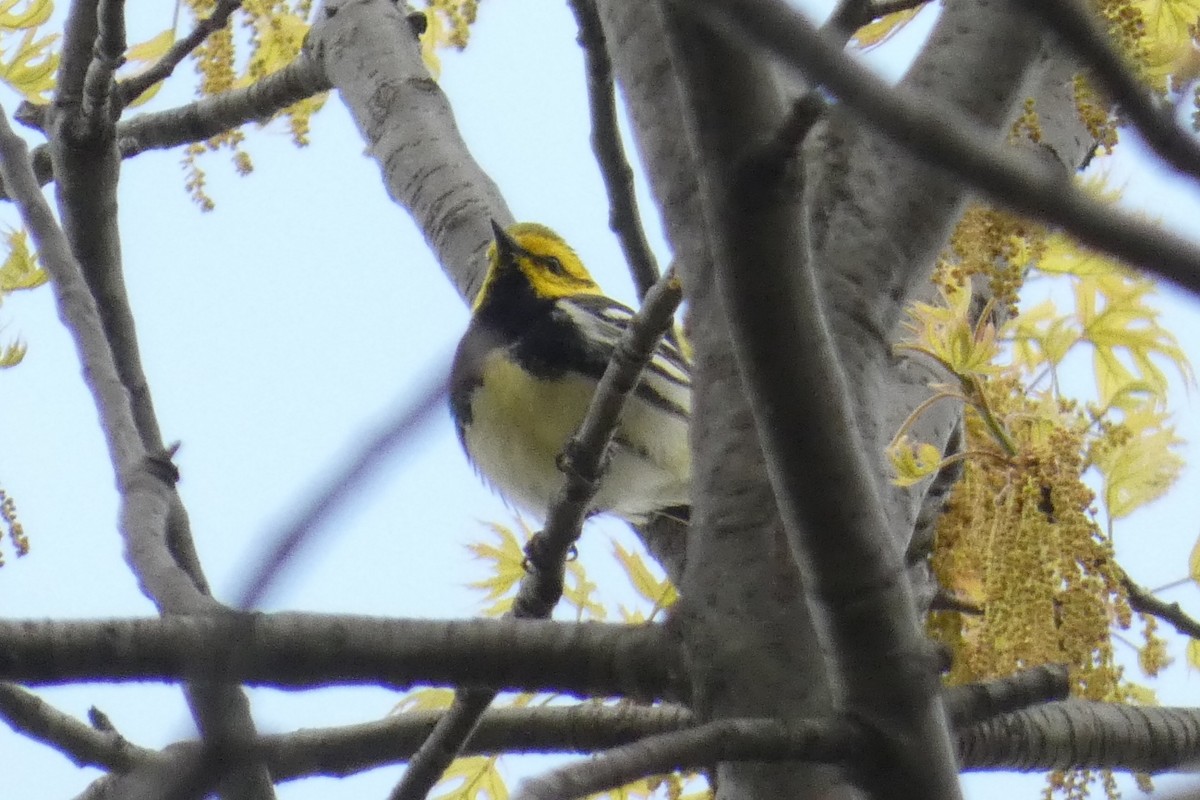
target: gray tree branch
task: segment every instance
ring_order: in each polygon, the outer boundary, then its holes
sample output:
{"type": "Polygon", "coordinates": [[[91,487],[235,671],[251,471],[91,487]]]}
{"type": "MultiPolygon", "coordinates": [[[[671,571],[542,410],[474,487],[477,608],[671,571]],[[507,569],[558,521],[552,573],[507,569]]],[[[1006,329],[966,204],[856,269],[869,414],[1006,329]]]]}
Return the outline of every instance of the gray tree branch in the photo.
{"type": "MultiPolygon", "coordinates": [[[[175,470],[163,445],[147,379],[141,364],[133,313],[125,288],[117,210],[117,189],[121,159],[116,136],[113,74],[123,58],[126,44],[123,0],[102,0],[95,4],[77,2],[71,13],[81,15],[79,24],[69,27],[63,52],[90,51],[92,55],[82,81],[81,98],[60,92],[51,108],[48,127],[56,193],[63,230],[92,295],[118,376],[126,391],[141,442],[140,458],[167,488],[167,509],[143,502],[147,495],[135,496],[120,478],[132,465],[113,459],[122,498],[121,509],[128,561],[141,586],[162,614],[199,613],[216,609],[199,565],[187,515],[174,488],[175,470]]],[[[202,680],[188,685],[184,691],[198,726],[213,751],[233,750],[256,736],[246,697],[237,687],[202,680]]],[[[236,771],[212,776],[222,780],[222,796],[228,800],[274,797],[266,769],[245,765],[236,771]]],[[[66,73],[70,66],[64,61],[59,70],[59,86],[71,86],[75,79],[66,73]]]]}
{"type": "Polygon", "coordinates": [[[198,21],[190,33],[177,41],[170,48],[157,62],[147,69],[119,83],[116,87],[121,108],[126,107],[151,87],[169,77],[183,60],[194,51],[213,33],[226,26],[231,16],[241,5],[241,0],[219,0],[210,15],[198,21]]]}
{"type": "Polygon", "coordinates": [[[1022,4],[1046,22],[1092,71],[1088,76],[1097,81],[1109,100],[1117,105],[1158,156],[1182,174],[1200,180],[1200,146],[1193,134],[1177,125],[1174,107],[1158,100],[1136,75],[1097,19],[1097,11],[1075,0],[1021,0],[1022,4]]]}
{"type": "Polygon", "coordinates": [[[474,160],[458,132],[448,100],[425,69],[412,28],[400,8],[391,3],[371,0],[331,0],[322,6],[323,17],[316,20],[307,38],[305,53],[314,58],[351,113],[366,144],[368,154],[378,162],[389,197],[411,214],[453,284],[465,299],[473,299],[481,284],[486,270],[485,251],[491,239],[490,219],[506,228],[514,220],[496,186],[474,160]]]}
{"type": "Polygon", "coordinates": [[[1157,708],[1071,700],[1037,706],[975,725],[959,734],[959,752],[964,768],[972,770],[993,769],[1044,771],[1059,769],[1120,769],[1149,773],[1195,769],[1200,760],[1200,710],[1189,708],[1157,708]]]}
{"type": "Polygon", "coordinates": [[[601,173],[609,201],[609,226],[617,236],[634,281],[640,299],[658,279],[658,268],[641,224],[633,182],[633,172],[625,156],[618,127],[611,62],[595,0],[570,0],[569,5],[576,19],[579,31],[579,42],[583,50],[587,80],[587,91],[592,122],[591,142],[601,173]]]}
{"type": "Polygon", "coordinates": [[[0,682],[0,715],[15,732],[45,744],[64,754],[78,767],[93,766],[116,772],[127,772],[138,763],[151,757],[154,752],[133,745],[116,732],[96,729],[55,708],[32,693],[14,684],[0,682]]]}
{"type": "Polygon", "coordinates": [[[751,143],[778,126],[781,112],[773,85],[741,67],[754,57],[703,30],[680,26],[692,36],[676,49],[691,113],[688,129],[697,152],[706,225],[716,266],[717,287],[789,543],[825,650],[829,674],[839,676],[848,708],[888,739],[888,758],[861,771],[874,795],[902,798],[955,798],[958,784],[946,719],[938,699],[936,670],[918,618],[899,549],[894,548],[870,462],[876,452],[866,447],[856,421],[860,412],[848,390],[840,356],[830,334],[808,242],[802,234],[803,204],[774,152],[764,154],[751,143]]]}
{"type": "MultiPolygon", "coordinates": [[[[318,63],[302,55],[290,65],[245,88],[232,90],[172,109],[141,114],[117,125],[116,135],[118,148],[123,160],[153,149],[167,149],[208,139],[218,134],[251,122],[265,122],[280,111],[297,102],[331,88],[318,63]]],[[[34,148],[32,155],[34,173],[39,184],[44,185],[55,179],[49,146],[43,144],[34,148]]],[[[0,199],[12,199],[6,185],[0,188],[0,199]]]]}
{"type": "Polygon", "coordinates": [[[868,759],[867,738],[859,726],[840,720],[789,724],[776,720],[750,719],[721,719],[690,729],[649,736],[630,744],[611,749],[584,762],[577,762],[525,781],[514,795],[514,800],[573,800],[616,788],[639,779],[680,769],[690,770],[721,762],[754,761],[766,762],[784,760],[835,763],[847,761],[851,755],[868,759]]]}
{"type": "MultiPolygon", "coordinates": [[[[692,671],[695,709],[701,719],[785,714],[787,718],[817,718],[833,711],[827,679],[793,564],[787,554],[751,419],[728,342],[728,331],[712,289],[712,276],[696,182],[697,168],[687,138],[683,136],[685,99],[680,96],[677,70],[672,57],[662,3],[600,2],[599,9],[642,157],[680,271],[689,305],[686,326],[694,348],[692,438],[692,523],[687,536],[687,560],[680,588],[683,600],[677,613],[692,671]]],[[[821,767],[810,770],[734,763],[718,765],[719,783],[734,795],[776,797],[823,791],[838,780],[837,773],[821,767]]]]}
{"type": "Polygon", "coordinates": [[[213,680],[299,688],[341,684],[365,684],[406,688],[416,683],[491,687],[499,690],[558,691],[588,696],[628,695],[648,699],[676,697],[684,671],[676,645],[658,625],[633,626],[515,619],[455,621],[397,620],[339,615],[230,613],[96,621],[0,621],[0,679],[31,685],[54,685],[84,680],[177,682],[187,680],[213,680]]]}
{"type": "Polygon", "coordinates": [[[711,0],[702,0],[730,34],[747,37],[838,96],[852,113],[918,158],[949,173],[992,200],[1015,211],[1058,226],[1086,244],[1195,293],[1200,293],[1200,247],[1155,225],[1097,202],[1073,185],[1060,169],[1024,154],[988,144],[995,135],[939,98],[914,92],[908,87],[890,87],[830,44],[801,15],[777,0],[741,0],[719,5],[711,0]]]}

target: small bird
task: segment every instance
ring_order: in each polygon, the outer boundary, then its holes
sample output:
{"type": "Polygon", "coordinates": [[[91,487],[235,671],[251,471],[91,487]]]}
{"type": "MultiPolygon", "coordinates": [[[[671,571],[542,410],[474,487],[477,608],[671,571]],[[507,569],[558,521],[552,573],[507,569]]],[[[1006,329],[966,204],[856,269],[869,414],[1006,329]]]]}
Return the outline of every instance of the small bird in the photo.
{"type": "MultiPolygon", "coordinates": [[[[479,473],[509,502],[544,519],[564,480],[556,462],[569,438],[576,432],[614,349],[634,313],[628,307],[604,295],[572,248],[551,229],[536,223],[516,223],[505,230],[493,221],[494,239],[487,252],[488,270],[473,307],[470,325],[459,343],[451,373],[450,406],[462,446],[479,473]]],[[[662,514],[686,520],[690,503],[690,455],[687,430],[691,404],[689,367],[676,345],[662,340],[624,409],[611,446],[610,458],[590,511],[610,513],[636,525],[662,514]]]]}

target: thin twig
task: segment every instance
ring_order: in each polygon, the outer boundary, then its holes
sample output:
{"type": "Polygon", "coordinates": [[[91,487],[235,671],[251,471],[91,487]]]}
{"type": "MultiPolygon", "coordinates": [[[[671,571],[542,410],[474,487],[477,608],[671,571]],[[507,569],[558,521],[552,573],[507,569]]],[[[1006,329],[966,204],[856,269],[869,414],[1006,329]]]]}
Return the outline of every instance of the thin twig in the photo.
{"type": "Polygon", "coordinates": [[[1154,224],[1103,205],[1072,184],[1068,175],[1028,154],[989,144],[993,136],[967,115],[939,99],[899,86],[889,86],[825,39],[803,16],[778,0],[696,0],[686,3],[676,1],[680,9],[702,14],[731,36],[762,47],[841,98],[846,108],[919,159],[943,169],[1003,206],[1061,227],[1083,243],[1196,293],[1200,293],[1200,247],[1154,224]]]}
{"type": "Polygon", "coordinates": [[[762,148],[759,154],[763,168],[783,170],[787,161],[797,153],[797,149],[827,108],[827,104],[817,90],[809,90],[796,99],[793,103],[786,118],[772,137],[762,148]],[[774,167],[769,166],[766,162],[773,162],[774,167]]]}
{"type": "Polygon", "coordinates": [[[448,767],[463,751],[465,744],[472,736],[481,718],[498,693],[491,689],[460,689],[456,690],[452,704],[411,758],[400,781],[389,795],[389,800],[423,800],[440,780],[448,767]]]}
{"type": "Polygon", "coordinates": [[[530,571],[521,582],[513,607],[513,614],[519,618],[546,618],[561,596],[564,564],[576,541],[600,481],[605,457],[627,399],[635,388],[659,341],[672,324],[674,312],[682,299],[682,289],[674,273],[668,273],[653,286],[616,345],[577,433],[566,445],[563,455],[565,479],[561,490],[549,510],[543,530],[535,536],[529,553],[530,571]]]}
{"type": "MultiPolygon", "coordinates": [[[[208,139],[217,134],[250,122],[267,120],[279,111],[295,103],[331,88],[318,62],[303,54],[286,67],[245,88],[232,90],[172,109],[141,114],[117,125],[116,135],[121,157],[127,159],[153,149],[167,149],[208,139]]],[[[44,144],[34,148],[32,155],[35,176],[39,185],[45,185],[55,179],[49,146],[44,144]]],[[[0,199],[13,199],[5,184],[0,187],[0,199]]]]}
{"type": "MultiPolygon", "coordinates": [[[[464,748],[464,755],[493,755],[509,753],[586,753],[635,741],[647,736],[691,727],[692,713],[680,706],[599,705],[587,702],[569,706],[509,707],[489,710],[464,748]]],[[[413,711],[355,725],[302,729],[287,733],[262,735],[248,748],[229,755],[229,765],[262,760],[277,783],[312,777],[344,777],[408,760],[445,711],[413,711]]],[[[142,774],[129,774],[136,793],[139,784],[162,785],[165,774],[195,771],[204,750],[199,741],[177,742],[161,751],[147,751],[142,774]]],[[[77,800],[120,797],[124,800],[130,795],[116,792],[112,774],[96,781],[77,800]]]]}
{"type": "Polygon", "coordinates": [[[89,726],[71,716],[60,711],[34,694],[15,684],[0,682],[0,714],[15,732],[47,745],[66,756],[78,767],[93,766],[112,771],[123,772],[133,768],[138,762],[153,758],[154,751],[132,745],[118,733],[89,726]]]}
{"type": "MultiPolygon", "coordinates": [[[[97,405],[120,492],[120,529],[135,578],[163,613],[202,613],[222,609],[209,595],[195,559],[181,567],[175,553],[187,554],[190,535],[185,514],[174,489],[175,471],[164,451],[138,354],[130,309],[121,277],[115,194],[119,160],[112,114],[108,114],[111,74],[105,72],[124,47],[123,5],[119,0],[95,3],[78,0],[71,7],[59,76],[60,82],[50,126],[52,163],[59,174],[59,194],[63,228],[57,226],[37,189],[26,148],[7,140],[15,139],[5,118],[0,137],[6,140],[0,172],[13,195],[46,263],[52,274],[62,319],[76,340],[80,361],[97,405]],[[88,253],[86,273],[73,253],[88,253]]],[[[217,751],[253,739],[255,732],[245,696],[237,686],[199,682],[186,687],[187,698],[199,728],[217,751]]],[[[266,770],[252,767],[227,775],[228,785],[244,797],[268,798],[274,795],[266,770]]]]}
{"type": "MultiPolygon", "coordinates": [[[[41,260],[51,275],[60,316],[74,340],[87,383],[93,395],[121,493],[120,526],[138,580],[158,603],[199,611],[216,607],[184,574],[162,543],[174,489],[172,481],[165,479],[146,450],[94,298],[63,230],[59,227],[34,178],[25,144],[12,130],[4,113],[0,110],[0,174],[15,199],[22,218],[38,248],[41,260]]],[[[225,719],[237,706],[231,701],[210,716],[214,719],[225,719]]],[[[200,703],[193,706],[201,724],[206,716],[200,703]]],[[[270,782],[266,782],[266,791],[253,796],[270,797],[270,782]]]]}
{"type": "MultiPolygon", "coordinates": [[[[96,10],[94,54],[84,79],[81,104],[56,105],[51,118],[51,156],[56,171],[60,219],[70,247],[79,256],[81,269],[99,315],[107,348],[127,397],[143,450],[136,462],[137,474],[130,474],[130,462],[114,457],[114,468],[121,483],[121,528],[131,569],[162,614],[204,613],[222,609],[209,594],[196,553],[185,508],[174,489],[178,474],[163,441],[140,356],[133,313],[124,280],[116,205],[120,161],[112,102],[113,74],[126,49],[123,0],[100,0],[96,10]],[[143,481],[152,485],[152,494],[136,488],[143,481]]],[[[222,781],[226,791],[249,798],[272,798],[272,785],[265,769],[251,765],[228,773],[219,768],[220,755],[256,738],[247,698],[238,686],[218,680],[192,681],[184,689],[189,707],[210,751],[204,765],[216,764],[199,778],[195,791],[201,791],[209,778],[222,781]]],[[[174,796],[180,789],[164,787],[166,796],[174,796]]]]}
{"type": "Polygon", "coordinates": [[[1164,161],[1194,179],[1200,179],[1200,145],[1191,133],[1177,125],[1173,106],[1159,101],[1130,68],[1126,59],[1099,23],[1096,12],[1083,6],[1078,0],[1022,0],[1023,5],[1040,16],[1079,56],[1092,70],[1089,76],[1097,81],[1109,100],[1118,105],[1151,147],[1164,161]]]}
{"type": "Polygon", "coordinates": [[[68,243],[34,177],[25,143],[9,126],[6,115],[0,110],[0,172],[37,247],[40,259],[51,276],[60,316],[74,340],[89,388],[93,394],[116,473],[126,482],[132,480],[137,462],[145,454],[125,389],[120,381],[95,303],[68,243]]]}
{"type": "MultiPolygon", "coordinates": [[[[1065,701],[1018,712],[956,732],[964,769],[985,768],[1001,760],[1006,766],[1028,770],[1058,767],[1080,750],[1103,754],[1111,760],[1115,740],[1145,739],[1154,731],[1200,726],[1197,709],[1171,708],[1136,708],[1114,704],[1065,701]],[[1042,753],[996,753],[994,732],[1016,726],[1031,731],[1024,743],[1014,736],[1004,737],[1010,751],[1039,748],[1042,753]],[[1051,715],[1096,723],[1047,726],[1044,718],[1051,715]],[[1086,751],[1077,741],[1081,735],[1106,746],[1086,751]]],[[[489,709],[463,753],[470,755],[497,755],[509,753],[591,753],[600,748],[612,748],[675,732],[694,732],[692,713],[678,706],[599,706],[589,703],[566,707],[489,709]]],[[[405,761],[444,711],[420,711],[357,725],[302,730],[281,734],[264,735],[243,752],[231,754],[232,760],[263,760],[279,783],[315,776],[343,777],[405,761]]],[[[767,746],[747,754],[761,759],[786,760],[814,752],[798,731],[828,729],[828,723],[801,722],[788,726],[776,720],[751,719],[733,724],[748,729],[751,742],[758,736],[767,746]]],[[[203,746],[196,742],[176,742],[142,762],[161,772],[176,771],[195,764],[203,746]]],[[[81,798],[113,797],[101,790],[108,777],[94,783],[81,798]]],[[[1163,747],[1140,747],[1142,752],[1170,758],[1163,747]]],[[[711,758],[706,750],[694,758],[711,758]]]]}
{"type": "Polygon", "coordinates": [[[85,78],[90,65],[97,34],[99,0],[71,0],[63,30],[63,41],[55,83],[54,105],[66,112],[77,110],[83,101],[85,78]]]}
{"type": "Polygon", "coordinates": [[[947,688],[943,695],[948,713],[955,728],[962,729],[997,716],[1053,701],[1067,699],[1070,690],[1068,669],[1062,665],[1045,665],[1024,670],[1007,677],[947,688]]]}
{"type": "Polygon", "coordinates": [[[612,69],[601,22],[594,0],[569,0],[568,4],[575,16],[579,32],[578,40],[583,50],[587,80],[587,90],[592,123],[591,144],[600,168],[609,203],[609,226],[618,237],[640,299],[658,279],[658,270],[654,256],[641,225],[633,179],[633,172],[624,154],[617,120],[612,69]]]}
{"type": "Polygon", "coordinates": [[[185,37],[175,42],[167,52],[154,64],[145,70],[122,81],[117,84],[117,97],[122,107],[126,107],[155,84],[169,77],[177,66],[213,33],[225,27],[231,15],[241,6],[242,0],[221,0],[209,16],[197,22],[192,31],[185,37]]]}
{"type": "Polygon", "coordinates": [[[514,800],[569,800],[613,789],[644,777],[703,767],[720,762],[800,760],[821,763],[840,763],[853,758],[865,760],[870,757],[869,739],[858,725],[846,720],[804,721],[791,724],[771,719],[723,719],[690,729],[651,736],[631,744],[613,748],[582,762],[577,762],[523,782],[514,795],[514,800]]]}
{"type": "Polygon", "coordinates": [[[112,98],[113,78],[116,71],[124,62],[124,55],[126,48],[126,35],[123,0],[100,0],[97,9],[97,30],[92,59],[88,66],[83,83],[82,113],[84,118],[93,125],[106,126],[112,124],[110,104],[112,98]]]}
{"type": "Polygon", "coordinates": [[[1126,592],[1130,606],[1135,611],[1153,616],[1170,624],[1180,633],[1193,639],[1200,639],[1200,623],[1185,613],[1177,602],[1166,602],[1157,597],[1150,591],[1136,583],[1123,570],[1119,578],[1126,592]]]}
{"type": "MultiPolygon", "coordinates": [[[[519,619],[541,619],[549,617],[562,594],[566,559],[579,536],[591,501],[598,488],[603,460],[628,395],[633,391],[659,340],[672,322],[682,295],[680,284],[670,272],[652,287],[615,348],[578,431],[562,454],[567,466],[562,490],[551,505],[544,528],[531,541],[527,551],[528,573],[522,578],[511,614],[519,619]]],[[[441,719],[430,736],[414,756],[389,800],[423,800],[464,746],[481,715],[495,697],[495,690],[474,688],[457,690],[451,712],[441,719]]]]}
{"type": "Polygon", "coordinates": [[[335,512],[361,487],[363,480],[377,468],[381,461],[402,449],[441,406],[447,390],[447,378],[441,374],[409,400],[379,429],[320,491],[301,507],[294,519],[268,540],[272,543],[260,563],[250,571],[242,589],[236,593],[240,610],[251,610],[257,606],[280,575],[283,566],[293,559],[303,548],[312,544],[315,535],[335,512]]]}
{"type": "MultiPolygon", "coordinates": [[[[583,753],[632,742],[647,736],[688,727],[692,724],[692,713],[680,706],[599,705],[588,702],[567,706],[495,708],[484,713],[462,752],[467,755],[531,752],[566,752],[583,753]]],[[[288,734],[261,737],[259,744],[264,759],[277,779],[286,780],[316,773],[344,775],[410,758],[446,711],[423,711],[400,714],[377,722],[318,730],[301,730],[288,734]]]]}

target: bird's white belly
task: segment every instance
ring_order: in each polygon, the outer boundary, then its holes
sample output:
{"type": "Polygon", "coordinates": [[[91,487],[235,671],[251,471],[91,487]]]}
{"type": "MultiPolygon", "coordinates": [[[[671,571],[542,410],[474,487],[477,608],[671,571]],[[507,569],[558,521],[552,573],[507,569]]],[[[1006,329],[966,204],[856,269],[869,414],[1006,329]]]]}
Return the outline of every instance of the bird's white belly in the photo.
{"type": "MultiPolygon", "coordinates": [[[[470,457],[485,478],[511,502],[542,517],[564,483],[555,461],[569,437],[575,434],[595,387],[595,381],[570,373],[554,381],[539,381],[494,353],[483,364],[483,381],[473,394],[465,443],[470,457]]],[[[592,507],[634,521],[664,507],[689,504],[690,464],[686,421],[635,397],[628,399],[617,433],[617,439],[642,445],[645,453],[614,443],[611,459],[592,507]]]]}

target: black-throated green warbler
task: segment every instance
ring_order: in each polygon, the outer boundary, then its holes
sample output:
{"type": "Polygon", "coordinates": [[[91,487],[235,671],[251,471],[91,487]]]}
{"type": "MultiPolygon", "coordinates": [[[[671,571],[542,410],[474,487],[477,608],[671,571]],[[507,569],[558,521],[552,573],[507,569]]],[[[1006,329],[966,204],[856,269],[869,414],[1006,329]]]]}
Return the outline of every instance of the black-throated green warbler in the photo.
{"type": "MultiPolygon", "coordinates": [[[[510,502],[543,518],[564,482],[556,459],[578,428],[614,348],[634,313],[628,307],[605,296],[571,247],[550,229],[535,223],[517,223],[506,230],[493,223],[496,239],[487,252],[488,272],[473,307],[471,322],[459,345],[451,373],[450,404],[462,445],[479,473],[510,502]]],[[[625,407],[613,440],[608,466],[592,504],[593,512],[607,512],[637,524],[660,513],[685,517],[689,505],[690,463],[687,429],[691,403],[689,367],[674,344],[661,342],[625,407]]]]}

